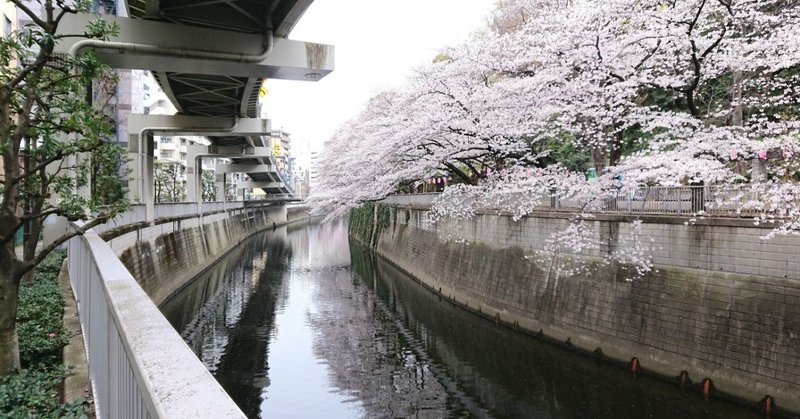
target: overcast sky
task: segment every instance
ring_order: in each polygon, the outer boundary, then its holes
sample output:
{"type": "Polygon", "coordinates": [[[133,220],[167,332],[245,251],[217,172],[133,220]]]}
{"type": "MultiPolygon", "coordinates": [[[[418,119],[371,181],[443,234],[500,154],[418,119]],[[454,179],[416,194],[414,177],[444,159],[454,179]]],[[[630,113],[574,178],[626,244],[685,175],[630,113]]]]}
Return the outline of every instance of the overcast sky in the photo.
{"type": "MultiPolygon", "coordinates": [[[[267,84],[268,92],[264,106],[268,118],[272,119],[274,129],[284,129],[292,134],[294,155],[305,154],[308,149],[319,150],[324,142],[347,120],[358,114],[365,102],[377,93],[388,88],[401,86],[414,67],[431,61],[442,47],[465,41],[472,32],[481,29],[496,0],[315,0],[290,35],[291,39],[335,45],[335,71],[318,82],[268,80],[267,84]]],[[[308,163],[303,155],[300,163],[308,163]]]]}

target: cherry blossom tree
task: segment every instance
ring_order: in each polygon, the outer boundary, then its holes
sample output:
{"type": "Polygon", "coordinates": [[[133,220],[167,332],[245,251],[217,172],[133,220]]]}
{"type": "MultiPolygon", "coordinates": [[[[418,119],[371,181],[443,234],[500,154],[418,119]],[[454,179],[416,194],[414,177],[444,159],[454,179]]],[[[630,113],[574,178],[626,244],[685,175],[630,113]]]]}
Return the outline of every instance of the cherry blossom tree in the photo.
{"type": "MultiPolygon", "coordinates": [[[[324,157],[322,188],[310,200],[321,211],[340,214],[362,202],[382,199],[401,185],[418,182],[435,173],[447,173],[458,182],[445,190],[432,208],[433,219],[468,219],[481,207],[508,211],[518,220],[554,197],[573,204],[579,214],[601,210],[608,199],[643,185],[749,185],[750,193],[730,194],[728,204],[759,213],[758,222],[776,223],[772,234],[797,234],[800,230],[800,188],[797,183],[800,128],[797,90],[800,85],[800,46],[794,37],[800,32],[800,3],[782,0],[702,0],[680,1],[650,0],[502,0],[488,27],[472,36],[466,44],[444,50],[431,65],[423,66],[402,90],[381,94],[368,103],[363,113],[345,125],[330,141],[324,157]],[[581,168],[563,164],[553,153],[562,145],[587,154],[600,178],[587,180],[581,168]]],[[[641,244],[634,244],[630,255],[616,254],[617,260],[635,261],[646,270],[641,244]]],[[[586,218],[577,216],[573,224],[586,218]]]]}

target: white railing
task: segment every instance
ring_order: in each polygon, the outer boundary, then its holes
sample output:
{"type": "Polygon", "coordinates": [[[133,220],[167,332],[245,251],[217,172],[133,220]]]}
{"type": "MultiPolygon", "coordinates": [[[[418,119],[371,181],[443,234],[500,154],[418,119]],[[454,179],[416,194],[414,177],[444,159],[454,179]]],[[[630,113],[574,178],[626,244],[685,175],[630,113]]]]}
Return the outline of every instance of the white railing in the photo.
{"type": "Polygon", "coordinates": [[[146,212],[145,205],[141,204],[135,204],[130,207],[128,211],[101,225],[95,227],[94,230],[98,234],[121,226],[133,224],[139,222],[144,221],[146,217],[146,212]]]}
{"type": "Polygon", "coordinates": [[[441,193],[426,193],[404,194],[397,194],[386,197],[382,202],[390,204],[405,205],[420,205],[427,206],[432,204],[433,200],[437,198],[441,193]]]}
{"type": "Polygon", "coordinates": [[[749,185],[728,185],[718,186],[645,187],[625,192],[620,191],[606,198],[599,199],[595,208],[602,212],[625,213],[662,214],[690,215],[699,214],[724,217],[737,216],[751,216],[756,215],[756,211],[748,207],[745,203],[762,199],[758,192],[749,185]]]}
{"type": "Polygon", "coordinates": [[[104,418],[192,418],[196,417],[243,418],[243,413],[225,392],[152,302],[108,245],[92,230],[81,236],[76,236],[68,242],[70,281],[77,300],[79,314],[88,360],[97,417],[104,418]]]}
{"type": "MultiPolygon", "coordinates": [[[[291,194],[285,196],[271,196],[271,199],[265,199],[246,201],[212,202],[205,202],[199,205],[203,216],[231,211],[235,213],[240,213],[246,209],[257,208],[272,205],[278,202],[287,204],[291,194]]],[[[159,203],[154,206],[154,216],[155,220],[161,219],[190,218],[198,216],[198,203],[181,202],[179,203],[159,203]]],[[[129,210],[106,223],[93,228],[94,232],[100,234],[113,229],[146,221],[146,207],[142,204],[135,204],[130,206],[129,210]]]]}
{"type": "Polygon", "coordinates": [[[159,203],[154,205],[154,215],[156,219],[163,218],[181,217],[196,214],[198,213],[198,204],[193,202],[185,202],[183,203],[159,203]]]}
{"type": "MultiPolygon", "coordinates": [[[[688,215],[703,214],[707,216],[729,217],[754,216],[760,212],[747,203],[764,201],[760,193],[749,185],[727,185],[721,186],[644,187],[628,190],[613,191],[605,196],[586,200],[579,200],[567,198],[549,197],[542,198],[539,204],[534,207],[534,211],[559,211],[572,212],[581,210],[590,212],[647,214],[658,215],[688,215]]],[[[397,194],[389,196],[381,202],[390,204],[429,206],[441,193],[422,193],[420,194],[397,194]]],[[[490,206],[483,209],[497,209],[490,206]]],[[[519,199],[525,199],[520,194],[519,199]]]]}
{"type": "Polygon", "coordinates": [[[225,202],[219,201],[221,202],[204,202],[201,206],[203,214],[215,213],[233,209],[240,209],[244,207],[244,203],[241,201],[225,202]]]}

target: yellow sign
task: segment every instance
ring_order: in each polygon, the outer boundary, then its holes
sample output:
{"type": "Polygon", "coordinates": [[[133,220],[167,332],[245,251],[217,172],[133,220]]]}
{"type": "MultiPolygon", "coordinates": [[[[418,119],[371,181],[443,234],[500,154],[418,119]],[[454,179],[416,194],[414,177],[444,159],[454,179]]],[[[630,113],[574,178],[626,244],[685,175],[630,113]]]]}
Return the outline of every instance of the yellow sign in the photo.
{"type": "Polygon", "coordinates": [[[266,87],[266,80],[267,79],[263,80],[261,86],[259,90],[259,97],[264,97],[268,94],[268,90],[266,87]]]}

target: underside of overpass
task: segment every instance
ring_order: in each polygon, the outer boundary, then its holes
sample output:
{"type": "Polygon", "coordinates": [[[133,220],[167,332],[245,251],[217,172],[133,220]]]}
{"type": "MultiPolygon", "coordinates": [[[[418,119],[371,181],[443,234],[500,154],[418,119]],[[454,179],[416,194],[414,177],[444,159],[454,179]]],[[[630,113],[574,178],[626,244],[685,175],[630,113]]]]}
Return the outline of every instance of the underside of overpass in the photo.
{"type": "MultiPolygon", "coordinates": [[[[258,97],[261,84],[267,78],[317,82],[333,70],[334,51],[332,46],[286,39],[313,0],[129,0],[117,8],[118,16],[101,16],[107,20],[113,20],[120,28],[120,35],[105,42],[67,42],[58,46],[64,53],[79,54],[91,49],[102,60],[114,68],[150,70],[180,115],[220,119],[259,118],[258,97]]],[[[232,167],[252,166],[266,171],[245,170],[253,185],[260,186],[268,194],[285,194],[291,191],[272,154],[247,152],[269,147],[269,131],[242,134],[233,130],[206,136],[212,145],[197,155],[213,158],[215,149],[224,148],[232,167]],[[237,147],[241,150],[241,157],[235,156],[237,147]]],[[[152,145],[145,128],[138,132],[131,131],[130,145],[134,179],[131,195],[132,200],[152,201],[152,145]]],[[[199,201],[200,166],[188,161],[189,198],[199,201]]],[[[98,16],[85,15],[73,18],[62,24],[63,30],[81,33],[86,24],[98,16]]],[[[179,126],[153,128],[191,133],[193,127],[179,126]]],[[[194,135],[204,135],[204,130],[197,129],[194,135]]]]}

